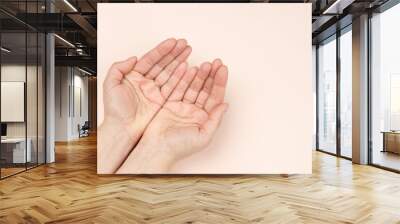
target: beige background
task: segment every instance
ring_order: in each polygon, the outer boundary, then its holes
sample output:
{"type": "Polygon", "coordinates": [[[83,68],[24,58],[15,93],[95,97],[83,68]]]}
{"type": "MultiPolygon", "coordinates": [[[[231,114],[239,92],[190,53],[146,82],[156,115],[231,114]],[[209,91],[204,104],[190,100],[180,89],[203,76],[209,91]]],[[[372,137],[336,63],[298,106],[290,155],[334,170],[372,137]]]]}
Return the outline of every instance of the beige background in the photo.
{"type": "Polygon", "coordinates": [[[108,69],[113,62],[135,55],[140,56],[161,41],[169,37],[186,38],[194,50],[188,62],[193,65],[220,57],[230,69],[226,101],[230,103],[230,107],[217,134],[209,147],[203,151],[177,163],[173,168],[174,173],[240,174],[311,173],[312,125],[312,117],[311,26],[311,4],[156,4],[147,3],[143,4],[99,4],[98,17],[98,125],[103,120],[102,83],[108,69]]]}

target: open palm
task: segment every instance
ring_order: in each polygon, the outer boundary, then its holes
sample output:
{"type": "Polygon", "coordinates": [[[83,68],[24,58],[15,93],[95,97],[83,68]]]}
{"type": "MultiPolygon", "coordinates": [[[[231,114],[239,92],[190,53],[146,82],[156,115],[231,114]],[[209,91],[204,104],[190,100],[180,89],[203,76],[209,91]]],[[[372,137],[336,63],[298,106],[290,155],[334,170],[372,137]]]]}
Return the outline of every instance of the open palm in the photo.
{"type": "Polygon", "coordinates": [[[111,170],[105,172],[114,172],[122,163],[128,155],[131,150],[140,138],[148,124],[165,102],[184,74],[187,65],[185,62],[191,52],[191,48],[187,44],[186,40],[168,39],[144,55],[141,59],[137,60],[136,57],[130,58],[125,61],[116,63],[111,67],[109,71],[103,87],[104,95],[104,123],[108,123],[112,125],[114,129],[125,135],[127,139],[130,139],[130,147],[124,146],[122,150],[115,150],[105,149],[99,154],[109,165],[111,170]]]}
{"type": "MultiPolygon", "coordinates": [[[[217,59],[212,66],[208,63],[203,63],[188,89],[179,87],[179,85],[186,87],[188,82],[181,82],[155,118],[150,125],[154,124],[160,133],[160,139],[168,145],[167,149],[178,159],[188,156],[204,148],[210,143],[228,105],[223,104],[228,73],[227,68],[217,59]]],[[[151,126],[148,130],[151,131],[151,126]]]]}
{"type": "Polygon", "coordinates": [[[224,103],[224,98],[228,75],[227,67],[223,65],[220,60],[215,60],[212,65],[209,63],[203,63],[199,69],[193,68],[187,70],[183,77],[162,108],[148,126],[138,146],[131,154],[119,171],[121,173],[143,173],[154,172],[159,173],[166,172],[169,166],[175,162],[196,152],[204,148],[209,144],[217,129],[227,108],[227,104],[224,103]]]}

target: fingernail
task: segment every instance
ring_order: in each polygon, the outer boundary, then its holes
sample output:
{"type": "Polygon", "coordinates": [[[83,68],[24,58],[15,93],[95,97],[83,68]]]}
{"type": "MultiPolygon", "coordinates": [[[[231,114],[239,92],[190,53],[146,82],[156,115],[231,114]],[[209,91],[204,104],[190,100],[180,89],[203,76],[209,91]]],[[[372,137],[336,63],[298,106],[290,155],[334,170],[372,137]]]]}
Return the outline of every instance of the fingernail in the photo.
{"type": "Polygon", "coordinates": [[[214,59],[213,63],[218,63],[222,65],[223,64],[221,59],[219,58],[215,59],[214,59]]]}
{"type": "Polygon", "coordinates": [[[226,112],[228,110],[229,106],[229,104],[225,104],[225,107],[224,112],[226,112]]]}
{"type": "Polygon", "coordinates": [[[187,45],[187,40],[183,38],[177,40],[180,41],[184,41],[187,45]]]}

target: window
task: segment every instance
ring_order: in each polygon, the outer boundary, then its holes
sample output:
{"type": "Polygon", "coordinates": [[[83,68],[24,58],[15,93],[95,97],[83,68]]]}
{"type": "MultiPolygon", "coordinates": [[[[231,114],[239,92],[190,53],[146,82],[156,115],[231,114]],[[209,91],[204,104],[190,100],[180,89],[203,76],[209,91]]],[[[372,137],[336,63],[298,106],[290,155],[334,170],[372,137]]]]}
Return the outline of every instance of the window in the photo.
{"type": "Polygon", "coordinates": [[[400,65],[399,61],[400,43],[400,33],[398,27],[400,20],[400,5],[397,5],[381,13],[373,15],[371,19],[371,57],[372,61],[371,64],[372,68],[371,75],[371,105],[370,118],[371,122],[370,129],[372,145],[370,156],[371,162],[376,165],[386,167],[391,169],[400,170],[400,75],[400,65]]]}
{"type": "Polygon", "coordinates": [[[351,25],[342,31],[340,38],[340,123],[340,154],[345,157],[352,158],[352,38],[351,25]]]}
{"type": "Polygon", "coordinates": [[[331,40],[319,45],[318,50],[318,149],[324,151],[332,153],[336,153],[336,83],[336,38],[332,36],[331,40]]]}

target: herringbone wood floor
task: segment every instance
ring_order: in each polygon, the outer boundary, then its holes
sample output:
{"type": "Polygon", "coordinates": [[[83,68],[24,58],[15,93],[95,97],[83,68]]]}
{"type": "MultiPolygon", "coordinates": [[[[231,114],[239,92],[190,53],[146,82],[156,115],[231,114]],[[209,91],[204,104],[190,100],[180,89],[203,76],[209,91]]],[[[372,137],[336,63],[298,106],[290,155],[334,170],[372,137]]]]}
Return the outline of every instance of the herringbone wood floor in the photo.
{"type": "Polygon", "coordinates": [[[7,179],[0,181],[0,223],[178,223],[374,223],[400,223],[400,175],[371,167],[354,165],[348,161],[325,154],[314,152],[314,175],[273,176],[275,175],[212,176],[96,176],[96,139],[92,137],[67,144],[57,144],[57,163],[40,167],[7,179]]]}

